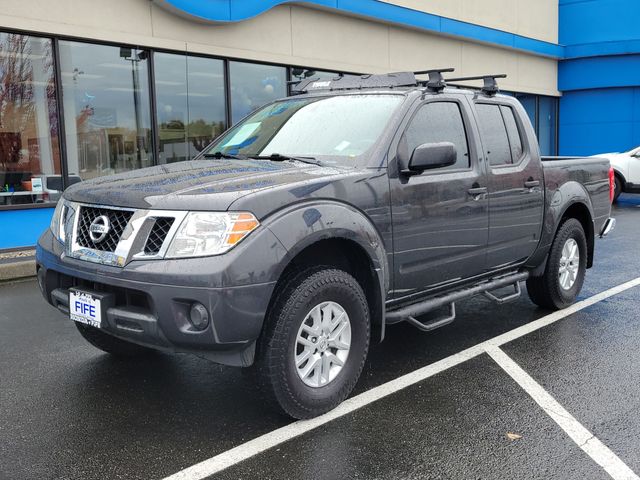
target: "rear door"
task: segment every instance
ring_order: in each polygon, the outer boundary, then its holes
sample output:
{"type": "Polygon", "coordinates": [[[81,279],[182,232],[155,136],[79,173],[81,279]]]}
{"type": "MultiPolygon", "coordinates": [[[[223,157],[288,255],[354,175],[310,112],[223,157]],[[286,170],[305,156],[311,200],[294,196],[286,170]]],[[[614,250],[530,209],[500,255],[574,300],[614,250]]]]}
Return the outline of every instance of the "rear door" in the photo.
{"type": "Polygon", "coordinates": [[[487,270],[494,270],[525,261],[535,250],[540,238],[543,215],[543,175],[538,146],[531,125],[522,121],[525,114],[521,106],[507,101],[502,102],[498,99],[478,99],[474,102],[486,163],[488,167],[489,213],[489,235],[487,255],[487,270]]]}
{"type": "Polygon", "coordinates": [[[488,219],[484,165],[478,162],[479,145],[475,142],[478,136],[470,106],[463,96],[454,94],[446,95],[440,94],[419,103],[402,128],[396,141],[395,158],[389,163],[396,166],[396,172],[390,171],[390,185],[394,239],[394,296],[401,297],[483,273],[486,267],[485,259],[488,233],[488,219]],[[457,157],[455,165],[427,170],[420,174],[410,175],[401,172],[416,147],[423,143],[450,142],[456,147],[457,157]]]}

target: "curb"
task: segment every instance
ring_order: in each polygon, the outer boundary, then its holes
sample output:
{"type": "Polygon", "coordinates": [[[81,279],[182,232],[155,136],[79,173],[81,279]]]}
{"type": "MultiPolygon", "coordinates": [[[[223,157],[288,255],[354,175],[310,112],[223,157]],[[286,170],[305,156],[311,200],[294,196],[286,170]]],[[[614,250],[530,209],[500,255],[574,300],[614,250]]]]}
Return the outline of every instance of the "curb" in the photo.
{"type": "Polygon", "coordinates": [[[18,261],[2,264],[0,264],[0,282],[12,281],[36,276],[36,267],[35,260],[26,260],[24,261],[18,261]]]}

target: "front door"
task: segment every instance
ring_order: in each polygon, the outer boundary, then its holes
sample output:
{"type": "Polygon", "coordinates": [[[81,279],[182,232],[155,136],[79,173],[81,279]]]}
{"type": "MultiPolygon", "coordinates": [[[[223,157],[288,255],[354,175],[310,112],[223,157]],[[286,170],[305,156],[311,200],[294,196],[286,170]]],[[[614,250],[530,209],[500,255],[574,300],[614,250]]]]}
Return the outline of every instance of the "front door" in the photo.
{"type": "Polygon", "coordinates": [[[475,103],[477,116],[485,156],[489,170],[488,180],[489,196],[489,238],[487,254],[487,270],[495,270],[523,262],[534,252],[540,239],[543,217],[543,175],[536,138],[530,125],[522,122],[525,113],[521,106],[484,99],[475,103]]]}
{"type": "Polygon", "coordinates": [[[477,136],[469,105],[463,97],[453,94],[443,95],[420,103],[413,112],[397,142],[395,158],[390,161],[390,184],[394,246],[394,298],[402,297],[447,284],[482,273],[486,267],[485,259],[488,234],[488,203],[485,192],[487,186],[484,165],[478,161],[479,148],[473,140],[477,136]],[[414,149],[420,144],[450,141],[456,147],[457,157],[454,165],[432,169],[413,175],[402,173],[414,149]]]}

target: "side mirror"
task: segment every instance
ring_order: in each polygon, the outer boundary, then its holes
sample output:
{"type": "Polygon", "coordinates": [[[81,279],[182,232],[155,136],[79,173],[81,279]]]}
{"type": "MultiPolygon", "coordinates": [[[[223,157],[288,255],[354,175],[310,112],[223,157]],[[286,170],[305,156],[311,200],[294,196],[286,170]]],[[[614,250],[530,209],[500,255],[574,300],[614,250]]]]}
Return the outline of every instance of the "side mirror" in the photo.
{"type": "Polygon", "coordinates": [[[452,142],[440,142],[438,143],[428,143],[420,145],[414,149],[410,159],[408,167],[409,173],[418,173],[428,169],[432,169],[450,166],[455,164],[457,156],[456,148],[452,142]]]}

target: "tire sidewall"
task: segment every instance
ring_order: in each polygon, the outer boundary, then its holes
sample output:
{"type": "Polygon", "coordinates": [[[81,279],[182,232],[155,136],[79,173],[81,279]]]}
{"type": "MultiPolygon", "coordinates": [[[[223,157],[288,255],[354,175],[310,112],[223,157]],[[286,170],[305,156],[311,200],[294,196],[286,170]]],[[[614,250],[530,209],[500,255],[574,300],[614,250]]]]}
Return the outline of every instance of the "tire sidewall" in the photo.
{"type": "Polygon", "coordinates": [[[617,202],[618,198],[622,192],[622,182],[620,178],[619,178],[617,174],[614,178],[614,194],[613,203],[617,202]]]}
{"type": "Polygon", "coordinates": [[[360,374],[368,350],[370,330],[369,321],[369,312],[364,293],[355,279],[345,272],[333,269],[329,270],[324,269],[312,274],[306,278],[302,274],[292,281],[296,286],[285,300],[276,320],[280,328],[276,329],[270,343],[279,349],[280,354],[269,358],[276,359],[269,367],[276,377],[285,380],[282,384],[276,382],[273,387],[280,403],[290,415],[302,418],[319,414],[331,409],[341,402],[351,391],[360,374]],[[341,371],[329,384],[316,388],[306,385],[299,376],[295,364],[295,349],[299,328],[309,312],[317,305],[330,300],[340,305],[346,312],[349,317],[351,329],[351,344],[349,354],[341,371]],[[283,402],[295,405],[295,411],[285,408],[283,402]],[[337,281],[327,281],[329,277],[337,281]]]}
{"type": "Polygon", "coordinates": [[[577,220],[571,219],[566,222],[562,226],[554,244],[552,257],[553,265],[548,274],[553,275],[554,295],[557,299],[556,303],[558,307],[564,307],[574,302],[583,285],[586,270],[587,258],[587,243],[583,228],[577,220]],[[565,244],[570,239],[574,239],[578,246],[580,258],[578,274],[575,282],[570,289],[566,290],[561,286],[559,276],[560,261],[562,254],[562,250],[565,244]]]}

